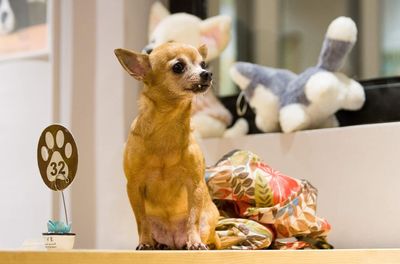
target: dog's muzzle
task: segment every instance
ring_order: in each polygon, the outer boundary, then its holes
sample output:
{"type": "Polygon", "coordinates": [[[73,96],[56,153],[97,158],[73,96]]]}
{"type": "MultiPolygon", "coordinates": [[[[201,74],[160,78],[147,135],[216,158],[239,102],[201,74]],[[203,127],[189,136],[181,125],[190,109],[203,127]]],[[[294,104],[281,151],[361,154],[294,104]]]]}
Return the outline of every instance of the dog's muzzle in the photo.
{"type": "Polygon", "coordinates": [[[203,70],[200,74],[200,81],[198,84],[194,84],[192,87],[192,91],[195,93],[200,93],[204,92],[211,86],[212,80],[212,72],[206,71],[208,70],[203,70]]]}
{"type": "Polygon", "coordinates": [[[202,81],[198,83],[192,85],[190,88],[184,90],[190,91],[194,93],[203,93],[207,91],[211,86],[212,82],[211,80],[207,81],[202,81]]]}
{"type": "Polygon", "coordinates": [[[191,89],[190,90],[195,93],[201,93],[207,91],[207,89],[212,85],[209,83],[205,84],[197,84],[193,85],[191,89]]]}

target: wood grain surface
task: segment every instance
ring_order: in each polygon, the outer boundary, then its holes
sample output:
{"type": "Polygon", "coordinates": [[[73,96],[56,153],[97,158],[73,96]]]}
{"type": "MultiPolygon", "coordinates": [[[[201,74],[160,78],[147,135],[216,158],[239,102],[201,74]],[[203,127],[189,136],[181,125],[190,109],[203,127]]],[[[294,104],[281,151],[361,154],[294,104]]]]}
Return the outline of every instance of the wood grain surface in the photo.
{"type": "Polygon", "coordinates": [[[262,263],[285,264],[293,263],[300,264],[343,263],[355,264],[358,263],[400,263],[400,249],[369,249],[355,250],[348,249],[344,250],[315,250],[293,251],[201,251],[147,251],[143,252],[129,251],[113,251],[79,250],[51,252],[43,251],[0,251],[0,264],[12,264],[16,263],[21,264],[28,263],[32,264],[63,263],[105,264],[106,263],[121,264],[144,263],[163,263],[167,264],[178,263],[205,263],[209,264],[218,263],[243,264],[249,263],[254,264],[262,263]]]}

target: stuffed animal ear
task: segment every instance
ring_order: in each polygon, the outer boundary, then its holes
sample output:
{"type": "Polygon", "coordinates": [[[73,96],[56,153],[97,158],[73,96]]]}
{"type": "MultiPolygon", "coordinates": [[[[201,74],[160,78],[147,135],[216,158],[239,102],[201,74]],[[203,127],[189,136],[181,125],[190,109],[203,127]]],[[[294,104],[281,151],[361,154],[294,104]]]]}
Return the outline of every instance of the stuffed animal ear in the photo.
{"type": "Polygon", "coordinates": [[[221,15],[209,18],[201,22],[200,26],[201,38],[201,43],[205,43],[207,45],[209,54],[208,55],[208,60],[211,60],[219,56],[219,55],[225,48],[228,44],[230,40],[231,22],[231,17],[224,15],[221,15]]]}
{"type": "Polygon", "coordinates": [[[128,73],[136,79],[140,81],[142,81],[151,69],[149,58],[147,54],[136,53],[132,51],[124,49],[118,49],[114,50],[116,56],[123,67],[128,73]]]}
{"type": "Polygon", "coordinates": [[[151,34],[154,30],[156,27],[161,21],[162,20],[170,15],[170,13],[164,5],[158,1],[154,3],[153,4],[151,7],[149,19],[149,34],[151,34]]]}
{"type": "Polygon", "coordinates": [[[205,60],[206,60],[208,52],[208,49],[206,44],[201,45],[199,48],[198,46],[198,50],[204,61],[205,60]]]}

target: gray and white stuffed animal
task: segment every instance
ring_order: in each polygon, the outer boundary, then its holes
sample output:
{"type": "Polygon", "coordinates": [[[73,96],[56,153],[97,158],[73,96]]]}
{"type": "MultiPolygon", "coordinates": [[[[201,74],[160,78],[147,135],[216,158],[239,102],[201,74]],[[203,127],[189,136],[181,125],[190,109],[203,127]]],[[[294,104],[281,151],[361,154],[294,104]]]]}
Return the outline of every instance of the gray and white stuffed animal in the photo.
{"type": "Polygon", "coordinates": [[[256,111],[256,127],[265,132],[273,132],[281,130],[286,133],[300,130],[318,128],[339,126],[335,114],[339,109],[356,110],[361,108],[365,100],[365,94],[363,88],[359,83],[337,71],[342,67],[344,61],[354,45],[357,37],[357,28],[352,19],[345,17],[337,17],[329,26],[324,41],[317,65],[309,68],[298,75],[288,70],[271,68],[243,62],[238,62],[233,65],[230,72],[233,80],[242,90],[248,103],[256,111]]]}

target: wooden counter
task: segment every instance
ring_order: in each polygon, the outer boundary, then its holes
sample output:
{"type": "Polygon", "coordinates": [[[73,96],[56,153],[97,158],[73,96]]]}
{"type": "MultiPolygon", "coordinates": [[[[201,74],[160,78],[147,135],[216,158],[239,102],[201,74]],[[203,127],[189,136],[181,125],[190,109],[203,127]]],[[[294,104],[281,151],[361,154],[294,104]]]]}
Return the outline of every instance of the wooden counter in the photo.
{"type": "Polygon", "coordinates": [[[154,263],[163,263],[167,264],[178,263],[204,263],[211,264],[215,263],[246,264],[268,263],[273,264],[301,264],[344,263],[354,264],[363,263],[377,263],[381,264],[392,263],[400,263],[400,249],[342,249],[340,250],[315,250],[293,251],[209,251],[202,252],[196,251],[189,252],[187,251],[147,251],[143,252],[131,251],[113,251],[83,250],[61,251],[56,252],[38,251],[0,251],[0,263],[3,264],[42,264],[67,263],[100,264],[111,263],[115,264],[154,263]]]}

